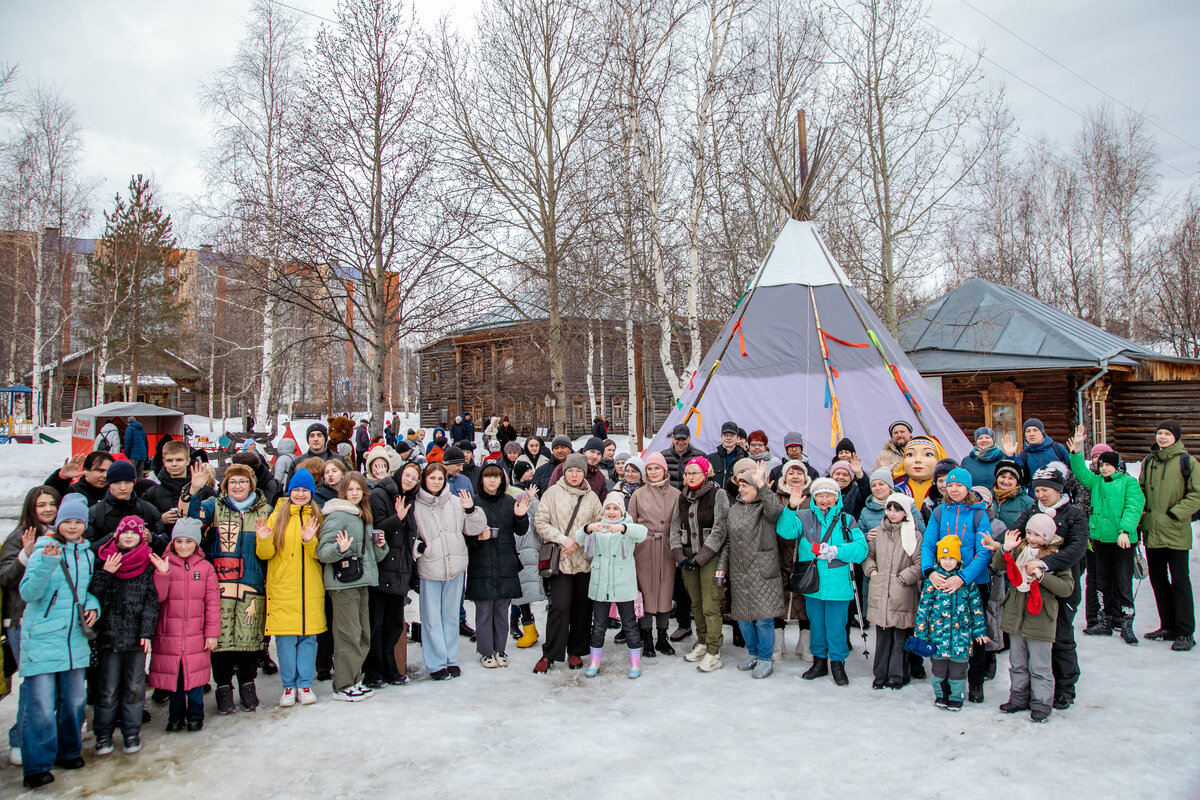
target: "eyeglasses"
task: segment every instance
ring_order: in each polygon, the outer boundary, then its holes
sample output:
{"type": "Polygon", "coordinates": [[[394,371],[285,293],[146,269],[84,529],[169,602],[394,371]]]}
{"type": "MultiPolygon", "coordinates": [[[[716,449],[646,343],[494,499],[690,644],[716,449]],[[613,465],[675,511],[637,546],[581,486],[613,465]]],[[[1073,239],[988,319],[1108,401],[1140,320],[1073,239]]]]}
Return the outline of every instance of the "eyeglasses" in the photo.
{"type": "Polygon", "coordinates": [[[228,482],[228,486],[249,486],[251,482],[247,479],[243,478],[231,478],[228,482]]]}

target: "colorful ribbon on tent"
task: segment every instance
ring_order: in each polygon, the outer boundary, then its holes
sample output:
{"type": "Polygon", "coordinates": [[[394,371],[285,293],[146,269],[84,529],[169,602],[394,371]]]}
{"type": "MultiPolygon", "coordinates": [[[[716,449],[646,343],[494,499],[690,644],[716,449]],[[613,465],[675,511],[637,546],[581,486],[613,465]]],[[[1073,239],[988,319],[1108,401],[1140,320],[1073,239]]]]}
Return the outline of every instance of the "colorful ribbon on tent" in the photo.
{"type": "Polygon", "coordinates": [[[687,414],[683,419],[682,424],[687,425],[693,414],[696,416],[697,422],[695,433],[696,437],[700,435],[702,418],[701,417],[701,412],[694,406],[692,406],[687,414]]]}
{"type": "Polygon", "coordinates": [[[823,330],[813,288],[810,285],[809,290],[814,316],[814,324],[818,332],[823,364],[826,375],[826,407],[831,408],[831,446],[841,439],[843,428],[840,416],[840,404],[837,397],[834,381],[837,374],[832,365],[826,341],[826,335],[823,330]]]}
{"type": "Polygon", "coordinates": [[[867,333],[870,340],[875,346],[884,362],[885,367],[892,376],[898,387],[914,411],[920,424],[927,433],[931,433],[931,429],[924,417],[920,406],[915,397],[907,387],[898,370],[889,360],[886,353],[874,331],[868,328],[867,333]]]}
{"type": "Polygon", "coordinates": [[[744,338],[742,330],[742,321],[740,318],[734,326],[733,330],[737,332],[739,340],[739,344],[741,349],[741,354],[743,357],[747,357],[744,338]]]}

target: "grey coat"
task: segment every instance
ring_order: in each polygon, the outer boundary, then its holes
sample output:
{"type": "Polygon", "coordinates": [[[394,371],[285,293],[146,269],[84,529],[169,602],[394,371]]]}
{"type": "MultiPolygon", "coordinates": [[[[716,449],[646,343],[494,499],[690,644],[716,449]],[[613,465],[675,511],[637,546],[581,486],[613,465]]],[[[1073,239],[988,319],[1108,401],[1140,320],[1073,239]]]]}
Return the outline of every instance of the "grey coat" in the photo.
{"type": "Polygon", "coordinates": [[[536,516],[539,500],[534,498],[526,515],[529,521],[528,530],[517,538],[517,548],[521,566],[519,575],[522,592],[521,598],[513,600],[513,605],[524,605],[545,600],[543,583],[538,570],[539,551],[542,541],[536,530],[536,516]]]}
{"type": "Polygon", "coordinates": [[[731,594],[731,617],[736,620],[758,620],[784,616],[783,594],[779,567],[776,525],[782,509],[779,499],[765,484],[759,491],[757,500],[746,504],[739,498],[730,504],[726,523],[728,547],[722,554],[718,569],[727,569],[731,594]]]}

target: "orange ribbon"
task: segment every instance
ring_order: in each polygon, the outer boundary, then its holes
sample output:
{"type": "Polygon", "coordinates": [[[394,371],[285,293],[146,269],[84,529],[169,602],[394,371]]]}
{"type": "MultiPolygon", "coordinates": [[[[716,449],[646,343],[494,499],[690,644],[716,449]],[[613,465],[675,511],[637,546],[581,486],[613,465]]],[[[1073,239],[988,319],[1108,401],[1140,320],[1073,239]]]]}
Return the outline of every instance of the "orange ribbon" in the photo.
{"type": "Polygon", "coordinates": [[[747,356],[742,328],[742,321],[740,318],[736,324],[735,323],[734,329],[738,334],[741,353],[743,357],[747,356]]]}

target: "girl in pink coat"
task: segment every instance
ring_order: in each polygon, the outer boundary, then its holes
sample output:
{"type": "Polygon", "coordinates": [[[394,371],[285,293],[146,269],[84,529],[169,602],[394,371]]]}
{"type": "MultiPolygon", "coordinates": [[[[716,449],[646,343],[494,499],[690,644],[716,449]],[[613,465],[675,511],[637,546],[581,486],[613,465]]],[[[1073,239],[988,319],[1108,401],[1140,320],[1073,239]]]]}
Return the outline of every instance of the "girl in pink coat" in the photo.
{"type": "Polygon", "coordinates": [[[199,551],[201,532],[201,520],[184,517],[175,524],[170,545],[162,558],[150,555],[155,568],[155,585],[161,606],[152,647],[149,682],[152,687],[170,692],[168,732],[184,730],[185,722],[188,731],[200,731],[204,725],[203,688],[210,678],[210,653],[216,647],[221,629],[219,588],[214,568],[199,551]]]}

